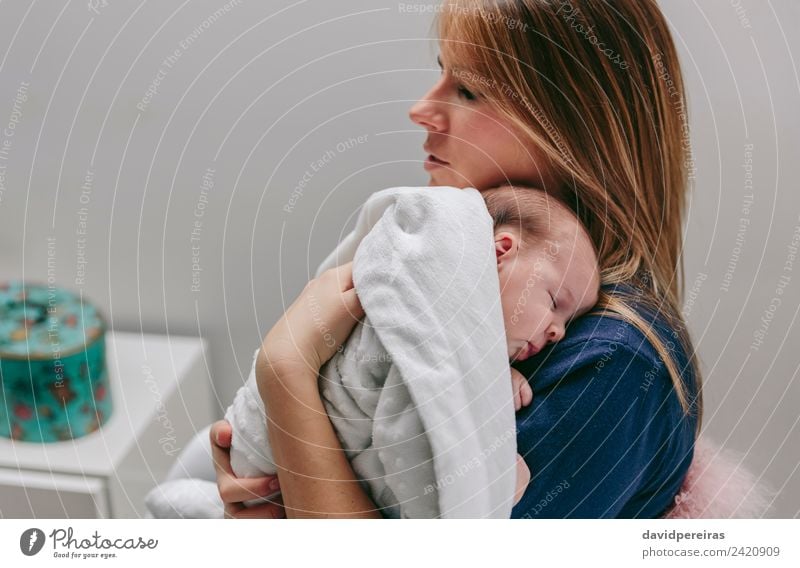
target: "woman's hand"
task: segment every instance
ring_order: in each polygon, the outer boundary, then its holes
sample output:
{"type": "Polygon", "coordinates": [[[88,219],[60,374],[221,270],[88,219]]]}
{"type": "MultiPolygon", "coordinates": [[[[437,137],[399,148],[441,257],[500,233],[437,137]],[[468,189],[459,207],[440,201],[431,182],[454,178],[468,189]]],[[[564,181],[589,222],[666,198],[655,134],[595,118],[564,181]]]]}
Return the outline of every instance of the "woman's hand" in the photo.
{"type": "Polygon", "coordinates": [[[210,431],[212,453],[219,492],[224,504],[225,518],[285,518],[286,514],[280,497],[276,498],[274,503],[267,503],[249,508],[242,505],[244,501],[273,494],[280,489],[277,476],[269,476],[257,478],[237,478],[232,470],[230,460],[230,450],[232,427],[226,420],[220,420],[213,424],[210,431]]]}
{"type": "Polygon", "coordinates": [[[353,285],[352,274],[352,262],[328,270],[309,282],[295,301],[265,337],[262,347],[263,364],[272,368],[273,374],[277,367],[290,372],[311,370],[316,374],[322,365],[331,357],[347,338],[356,323],[364,314],[353,285]]]}
{"type": "Polygon", "coordinates": [[[231,427],[224,421],[213,424],[211,432],[219,489],[225,504],[226,516],[241,517],[273,516],[304,517],[356,517],[381,518],[380,513],[360,484],[343,450],[322,402],[317,381],[320,368],[346,339],[363,311],[353,288],[352,262],[325,272],[306,286],[300,295],[265,337],[256,361],[256,381],[269,418],[267,425],[268,436],[279,476],[284,508],[275,509],[273,504],[244,509],[242,501],[269,494],[267,479],[254,480],[238,479],[232,474],[228,449],[231,427]]]}

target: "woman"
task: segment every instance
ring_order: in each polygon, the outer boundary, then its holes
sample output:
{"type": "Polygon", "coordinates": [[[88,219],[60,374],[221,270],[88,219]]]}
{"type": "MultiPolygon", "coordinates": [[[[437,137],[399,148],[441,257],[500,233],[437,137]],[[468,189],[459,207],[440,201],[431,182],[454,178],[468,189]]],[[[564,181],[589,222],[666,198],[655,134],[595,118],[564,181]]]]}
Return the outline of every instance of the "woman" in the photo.
{"type": "MultiPolygon", "coordinates": [[[[430,184],[483,189],[506,182],[539,186],[570,205],[586,226],[598,249],[603,285],[595,310],[571,323],[564,339],[515,367],[528,377],[535,394],[533,404],[517,413],[518,447],[533,475],[525,494],[512,513],[513,517],[660,517],[668,511],[690,464],[702,409],[700,374],[680,310],[682,287],[681,252],[689,154],[683,87],[676,53],[664,18],[653,0],[597,0],[546,2],[542,0],[455,0],[445,3],[437,16],[443,75],[410,112],[411,120],[427,129],[425,169],[431,174],[430,184]]],[[[231,473],[228,456],[230,428],[224,421],[213,424],[211,435],[219,488],[229,516],[296,516],[381,517],[355,478],[323,408],[317,388],[317,372],[362,314],[352,284],[349,265],[313,280],[265,338],[257,369],[260,391],[272,420],[269,426],[285,508],[276,503],[245,510],[239,502],[272,492],[278,479],[238,480],[231,473]],[[319,321],[325,322],[327,335],[320,334],[319,321]]]]}

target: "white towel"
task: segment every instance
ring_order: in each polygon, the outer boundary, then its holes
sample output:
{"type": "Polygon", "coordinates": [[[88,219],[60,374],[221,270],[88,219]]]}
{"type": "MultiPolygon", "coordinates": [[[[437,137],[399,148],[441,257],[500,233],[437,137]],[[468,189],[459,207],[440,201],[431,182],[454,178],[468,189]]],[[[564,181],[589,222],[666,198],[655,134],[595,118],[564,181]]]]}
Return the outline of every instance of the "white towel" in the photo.
{"type": "MultiPolygon", "coordinates": [[[[353,259],[354,286],[367,316],[357,325],[343,348],[320,371],[320,384],[323,401],[343,447],[365,489],[388,517],[508,518],[514,502],[516,442],[513,400],[494,249],[492,221],[478,190],[439,186],[420,188],[404,187],[387,189],[372,195],[360,212],[355,228],[319,267],[317,274],[353,259]]],[[[241,388],[225,417],[233,424],[232,466],[237,475],[256,476],[275,471],[266,434],[265,412],[256,388],[253,368],[247,384],[241,388]]]]}

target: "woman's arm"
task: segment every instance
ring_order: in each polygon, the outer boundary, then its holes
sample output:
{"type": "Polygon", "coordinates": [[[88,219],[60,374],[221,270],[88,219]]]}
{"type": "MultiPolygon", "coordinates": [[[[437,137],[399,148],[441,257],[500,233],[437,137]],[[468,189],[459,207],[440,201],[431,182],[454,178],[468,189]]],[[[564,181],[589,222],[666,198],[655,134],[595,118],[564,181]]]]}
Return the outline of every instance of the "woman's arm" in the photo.
{"type": "Polygon", "coordinates": [[[543,358],[538,355],[516,365],[523,374],[530,377],[536,394],[531,405],[517,413],[517,450],[538,474],[512,511],[512,518],[561,518],[658,517],[677,492],[690,460],[694,423],[684,418],[665,366],[644,343],[646,339],[626,323],[608,323],[593,317],[577,322],[571,338],[555,345],[543,358]]]}
{"type": "Polygon", "coordinates": [[[224,420],[213,423],[210,432],[210,439],[212,451],[212,457],[216,473],[218,489],[224,505],[224,518],[285,518],[285,511],[282,505],[282,500],[279,496],[274,501],[251,507],[245,507],[242,502],[259,497],[264,497],[272,494],[279,489],[278,479],[276,475],[254,478],[238,478],[232,470],[230,458],[230,450],[232,431],[231,424],[224,420]]]}
{"type": "Polygon", "coordinates": [[[330,270],[310,281],[297,299],[266,336],[256,362],[256,380],[268,414],[268,434],[276,464],[288,517],[381,517],[374,504],[360,486],[343,451],[322,403],[318,387],[319,369],[337,350],[346,339],[363,311],[354,290],[352,279],[352,262],[330,270]]]}
{"type": "Polygon", "coordinates": [[[317,373],[305,368],[278,365],[271,366],[261,352],[257,364],[257,374],[259,378],[259,390],[267,408],[269,438],[278,471],[287,517],[382,518],[374,504],[361,487],[343,451],[322,403],[317,384],[317,373]]]}
{"type": "MultiPolygon", "coordinates": [[[[256,380],[269,417],[267,426],[270,443],[276,463],[287,517],[382,517],[360,485],[343,451],[322,404],[317,381],[320,367],[336,352],[363,313],[352,283],[352,262],[324,273],[309,283],[297,299],[265,337],[256,364],[256,380]]],[[[220,493],[226,508],[226,517],[276,517],[282,510],[271,504],[245,510],[240,501],[271,493],[267,488],[272,478],[249,480],[236,478],[230,468],[229,439],[217,440],[217,435],[225,436],[231,427],[221,420],[212,427],[212,446],[220,493]]]]}

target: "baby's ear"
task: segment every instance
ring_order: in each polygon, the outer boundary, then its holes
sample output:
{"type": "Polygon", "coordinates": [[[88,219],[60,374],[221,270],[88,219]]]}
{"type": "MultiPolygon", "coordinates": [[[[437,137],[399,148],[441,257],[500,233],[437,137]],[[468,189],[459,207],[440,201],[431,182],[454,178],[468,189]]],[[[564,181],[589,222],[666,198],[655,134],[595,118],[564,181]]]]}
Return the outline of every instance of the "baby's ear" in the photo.
{"type": "Polygon", "coordinates": [[[506,231],[502,231],[495,234],[495,245],[496,255],[498,260],[516,248],[516,237],[513,233],[506,231]]]}

